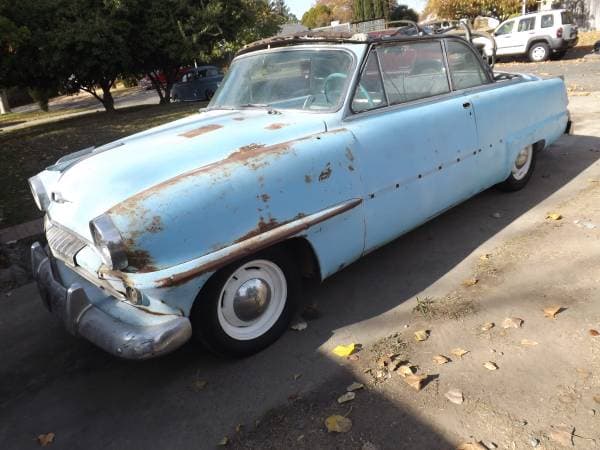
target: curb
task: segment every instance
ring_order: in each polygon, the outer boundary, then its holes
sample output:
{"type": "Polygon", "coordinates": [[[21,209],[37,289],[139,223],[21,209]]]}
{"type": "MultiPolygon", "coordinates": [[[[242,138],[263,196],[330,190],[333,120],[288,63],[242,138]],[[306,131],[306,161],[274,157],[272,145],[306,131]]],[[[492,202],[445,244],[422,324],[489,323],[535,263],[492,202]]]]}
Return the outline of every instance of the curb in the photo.
{"type": "Polygon", "coordinates": [[[0,244],[3,244],[28,238],[32,236],[38,235],[43,233],[43,219],[35,219],[35,220],[11,227],[0,230],[0,244]]]}

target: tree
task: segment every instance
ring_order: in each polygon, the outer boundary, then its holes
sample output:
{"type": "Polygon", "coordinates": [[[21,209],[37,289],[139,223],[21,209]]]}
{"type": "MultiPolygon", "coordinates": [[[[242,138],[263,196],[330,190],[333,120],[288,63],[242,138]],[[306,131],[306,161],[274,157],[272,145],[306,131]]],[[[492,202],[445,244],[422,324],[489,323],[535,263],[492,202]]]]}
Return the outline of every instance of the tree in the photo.
{"type": "Polygon", "coordinates": [[[323,27],[329,25],[333,18],[331,9],[327,6],[323,4],[317,4],[305,12],[301,20],[302,24],[309,28],[323,27]]]}
{"type": "Polygon", "coordinates": [[[289,9],[284,0],[273,0],[270,4],[270,8],[274,14],[282,18],[282,23],[294,23],[299,22],[297,18],[289,9]]]}
{"type": "Polygon", "coordinates": [[[82,90],[89,93],[102,103],[107,112],[114,111],[114,100],[110,91],[118,77],[126,72],[131,66],[131,55],[128,39],[131,34],[133,26],[128,19],[125,3],[120,0],[79,0],[75,1],[64,1],[55,12],[56,21],[55,30],[50,39],[50,45],[54,61],[54,72],[60,75],[64,89],[71,94],[82,90]]]}
{"type": "Polygon", "coordinates": [[[396,8],[397,4],[397,0],[354,0],[352,4],[353,21],[362,21],[385,18],[387,21],[389,18],[392,10],[396,8]]]}
{"type": "MultiPolygon", "coordinates": [[[[521,12],[522,4],[522,0],[428,0],[424,13],[427,15],[434,14],[439,18],[450,19],[461,19],[465,18],[471,20],[478,16],[485,16],[494,17],[501,21],[505,20],[511,16],[521,12]]],[[[532,9],[537,6],[536,0],[527,0],[527,8],[532,9]]]]}
{"type": "Polygon", "coordinates": [[[362,0],[354,0],[352,8],[353,18],[354,21],[359,22],[364,20],[364,14],[362,4],[362,0]]]}
{"type": "Polygon", "coordinates": [[[332,20],[337,20],[343,23],[351,21],[353,16],[353,4],[352,0],[317,0],[317,4],[322,4],[328,7],[331,11],[332,20]]]}
{"type": "Polygon", "coordinates": [[[414,22],[418,22],[419,18],[418,13],[414,9],[410,8],[406,5],[399,5],[390,13],[390,21],[405,20],[409,20],[414,22]]]}

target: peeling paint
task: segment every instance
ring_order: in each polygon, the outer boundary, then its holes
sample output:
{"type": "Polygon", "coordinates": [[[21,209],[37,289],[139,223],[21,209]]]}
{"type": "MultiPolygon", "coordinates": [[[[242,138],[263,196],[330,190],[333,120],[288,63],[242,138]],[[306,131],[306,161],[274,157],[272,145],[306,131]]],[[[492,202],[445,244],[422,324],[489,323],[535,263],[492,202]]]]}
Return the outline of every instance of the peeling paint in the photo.
{"type": "Polygon", "coordinates": [[[288,124],[282,123],[274,123],[265,127],[266,130],[277,130],[282,128],[288,126],[288,124]]]}
{"type": "Polygon", "coordinates": [[[330,164],[331,163],[328,163],[325,169],[321,172],[319,176],[319,180],[320,182],[325,180],[329,178],[331,176],[332,170],[330,164]]]}
{"type": "Polygon", "coordinates": [[[346,149],[345,154],[347,159],[352,162],[353,160],[354,162],[354,156],[350,147],[346,147],[346,149]]]}
{"type": "Polygon", "coordinates": [[[222,125],[216,124],[212,124],[204,126],[194,129],[190,130],[184,133],[180,134],[180,136],[188,138],[192,138],[206,133],[214,131],[223,127],[222,125]]]}

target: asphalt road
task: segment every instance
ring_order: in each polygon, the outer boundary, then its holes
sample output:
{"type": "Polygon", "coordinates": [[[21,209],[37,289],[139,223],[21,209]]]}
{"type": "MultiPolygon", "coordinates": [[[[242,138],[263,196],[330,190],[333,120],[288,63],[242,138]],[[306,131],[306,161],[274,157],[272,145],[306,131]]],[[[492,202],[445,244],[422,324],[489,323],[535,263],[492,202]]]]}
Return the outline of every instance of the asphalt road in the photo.
{"type": "MultiPolygon", "coordinates": [[[[115,359],[86,342],[71,336],[41,306],[35,286],[28,285],[0,298],[0,341],[2,345],[0,372],[0,447],[4,450],[38,448],[35,437],[52,431],[56,436],[52,449],[213,449],[223,436],[232,434],[239,423],[250,429],[265,412],[289,402],[294,396],[317,392],[337,377],[344,376],[345,369],[329,356],[333,345],[350,341],[368,343],[388,334],[407,321],[416,295],[443,295],[469,275],[468,257],[499,240],[517,226],[521,216],[572,182],[584,182],[582,172],[598,160],[599,154],[589,151],[590,146],[600,147],[596,136],[563,137],[553,151],[562,153],[560,158],[550,151],[542,156],[530,185],[523,191],[509,195],[490,189],[357,262],[331,278],[305,297],[317,306],[322,315],[301,332],[288,331],[276,344],[259,354],[243,360],[222,360],[190,344],[165,358],[143,362],[129,362],[115,359]],[[204,389],[195,389],[197,379],[208,382],[204,389]],[[500,219],[492,216],[498,211],[502,212],[500,219]]],[[[574,100],[572,106],[576,120],[594,127],[597,136],[597,98],[582,97],[574,100]]],[[[430,433],[434,442],[435,430],[406,418],[403,427],[418,427],[424,433],[430,433]]],[[[389,399],[381,398],[387,412],[399,410],[389,399]]]]}

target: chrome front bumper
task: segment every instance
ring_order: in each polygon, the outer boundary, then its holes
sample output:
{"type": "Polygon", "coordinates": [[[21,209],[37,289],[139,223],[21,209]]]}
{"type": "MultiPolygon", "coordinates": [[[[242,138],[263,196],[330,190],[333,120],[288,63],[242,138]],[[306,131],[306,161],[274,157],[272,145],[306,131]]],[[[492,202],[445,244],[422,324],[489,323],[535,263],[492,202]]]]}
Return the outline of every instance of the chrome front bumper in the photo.
{"type": "MultiPolygon", "coordinates": [[[[64,323],[68,331],[74,335],[82,336],[104,350],[119,357],[127,359],[146,359],[169,353],[184,344],[192,335],[190,320],[185,317],[175,316],[167,321],[147,326],[143,326],[126,323],[108,314],[92,304],[82,286],[75,283],[65,287],[53,266],[53,258],[47,255],[42,246],[36,242],[31,246],[31,255],[33,275],[37,282],[41,298],[47,309],[64,323]]],[[[139,314],[150,314],[140,309],[139,314]]]]}

